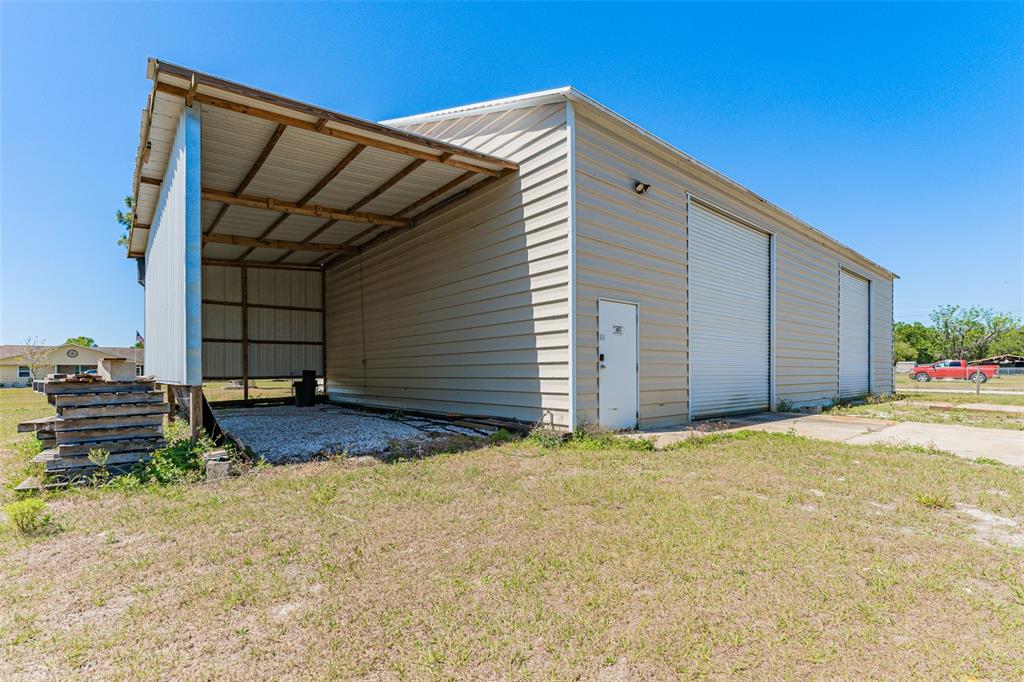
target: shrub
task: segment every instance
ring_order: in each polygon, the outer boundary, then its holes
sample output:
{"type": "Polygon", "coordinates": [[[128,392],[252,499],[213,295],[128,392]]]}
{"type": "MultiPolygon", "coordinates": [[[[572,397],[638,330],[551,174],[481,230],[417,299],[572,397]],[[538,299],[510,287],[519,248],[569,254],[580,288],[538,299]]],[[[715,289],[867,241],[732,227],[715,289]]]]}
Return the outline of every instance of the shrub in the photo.
{"type": "Polygon", "coordinates": [[[23,535],[32,535],[42,533],[51,523],[51,516],[46,510],[45,502],[38,498],[27,498],[4,505],[4,512],[15,529],[23,535]]]}
{"type": "Polygon", "coordinates": [[[776,407],[776,411],[781,412],[795,412],[796,410],[795,406],[790,400],[786,399],[780,399],[777,403],[776,407]]]}
{"type": "Polygon", "coordinates": [[[203,453],[215,449],[217,445],[208,437],[203,435],[192,444],[189,425],[181,419],[169,422],[165,430],[166,446],[153,453],[150,459],[135,466],[130,474],[112,479],[108,485],[122,489],[133,489],[146,485],[164,485],[196,482],[202,479],[204,472],[203,453]]]}

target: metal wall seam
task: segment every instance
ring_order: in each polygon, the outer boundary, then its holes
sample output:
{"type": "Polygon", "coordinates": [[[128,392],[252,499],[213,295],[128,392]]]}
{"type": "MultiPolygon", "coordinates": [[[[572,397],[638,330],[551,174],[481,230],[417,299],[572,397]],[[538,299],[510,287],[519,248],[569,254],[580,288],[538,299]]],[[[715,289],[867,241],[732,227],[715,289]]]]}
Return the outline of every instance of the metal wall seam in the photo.
{"type": "Polygon", "coordinates": [[[573,102],[567,98],[565,102],[566,110],[566,127],[568,142],[568,245],[569,252],[568,267],[568,295],[569,299],[568,322],[569,332],[568,336],[569,400],[569,430],[574,432],[577,426],[576,415],[577,381],[576,362],[576,337],[577,333],[576,320],[577,297],[576,292],[576,140],[575,112],[573,102]]]}

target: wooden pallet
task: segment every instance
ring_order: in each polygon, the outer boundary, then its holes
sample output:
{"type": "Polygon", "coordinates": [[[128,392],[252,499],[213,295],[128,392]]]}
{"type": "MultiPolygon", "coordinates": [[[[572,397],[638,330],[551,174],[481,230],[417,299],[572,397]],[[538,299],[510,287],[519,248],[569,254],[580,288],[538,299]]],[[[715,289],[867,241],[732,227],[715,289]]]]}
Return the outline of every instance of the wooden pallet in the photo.
{"type": "Polygon", "coordinates": [[[57,415],[27,421],[17,425],[20,432],[34,432],[45,448],[34,460],[43,464],[46,472],[41,480],[27,479],[18,489],[35,489],[50,487],[50,481],[78,481],[89,477],[98,468],[95,456],[91,459],[89,454],[100,449],[106,453],[104,465],[111,472],[127,472],[134,464],[148,460],[153,451],[165,445],[163,437],[163,420],[169,409],[162,391],[157,390],[151,378],[134,381],[105,381],[96,376],[78,376],[47,380],[41,390],[55,407],[57,415]]]}

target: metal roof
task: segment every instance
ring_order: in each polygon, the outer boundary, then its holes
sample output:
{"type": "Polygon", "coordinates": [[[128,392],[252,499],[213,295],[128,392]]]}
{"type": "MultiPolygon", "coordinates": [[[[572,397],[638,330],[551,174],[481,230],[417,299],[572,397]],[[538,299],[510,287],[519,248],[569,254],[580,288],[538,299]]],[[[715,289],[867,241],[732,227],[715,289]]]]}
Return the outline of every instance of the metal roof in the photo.
{"type": "Polygon", "coordinates": [[[180,115],[185,105],[201,108],[203,260],[316,266],[340,254],[352,253],[396,231],[411,229],[419,218],[485,184],[518,170],[515,162],[307,104],[151,58],[146,72],[153,84],[148,106],[143,113],[134,179],[135,219],[129,238],[129,257],[144,255],[180,115]]]}
{"type": "Polygon", "coordinates": [[[693,157],[594,99],[571,86],[567,86],[505,98],[485,101],[409,116],[384,120],[382,124],[398,127],[409,126],[435,120],[457,117],[472,116],[517,108],[537,106],[558,101],[569,101],[586,105],[634,131],[663,149],[746,194],[774,212],[790,220],[820,239],[837,247],[846,254],[852,256],[893,277],[898,278],[892,271],[873,261],[854,249],[825,233],[720,172],[693,157]]]}

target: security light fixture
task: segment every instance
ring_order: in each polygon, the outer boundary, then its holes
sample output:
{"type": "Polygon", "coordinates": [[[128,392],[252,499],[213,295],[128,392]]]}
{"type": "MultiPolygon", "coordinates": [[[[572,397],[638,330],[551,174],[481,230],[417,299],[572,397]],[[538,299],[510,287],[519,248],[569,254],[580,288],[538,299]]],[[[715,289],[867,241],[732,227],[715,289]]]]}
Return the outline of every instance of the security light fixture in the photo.
{"type": "Polygon", "coordinates": [[[634,188],[636,193],[641,195],[646,194],[649,192],[652,186],[651,184],[637,181],[634,188]]]}

